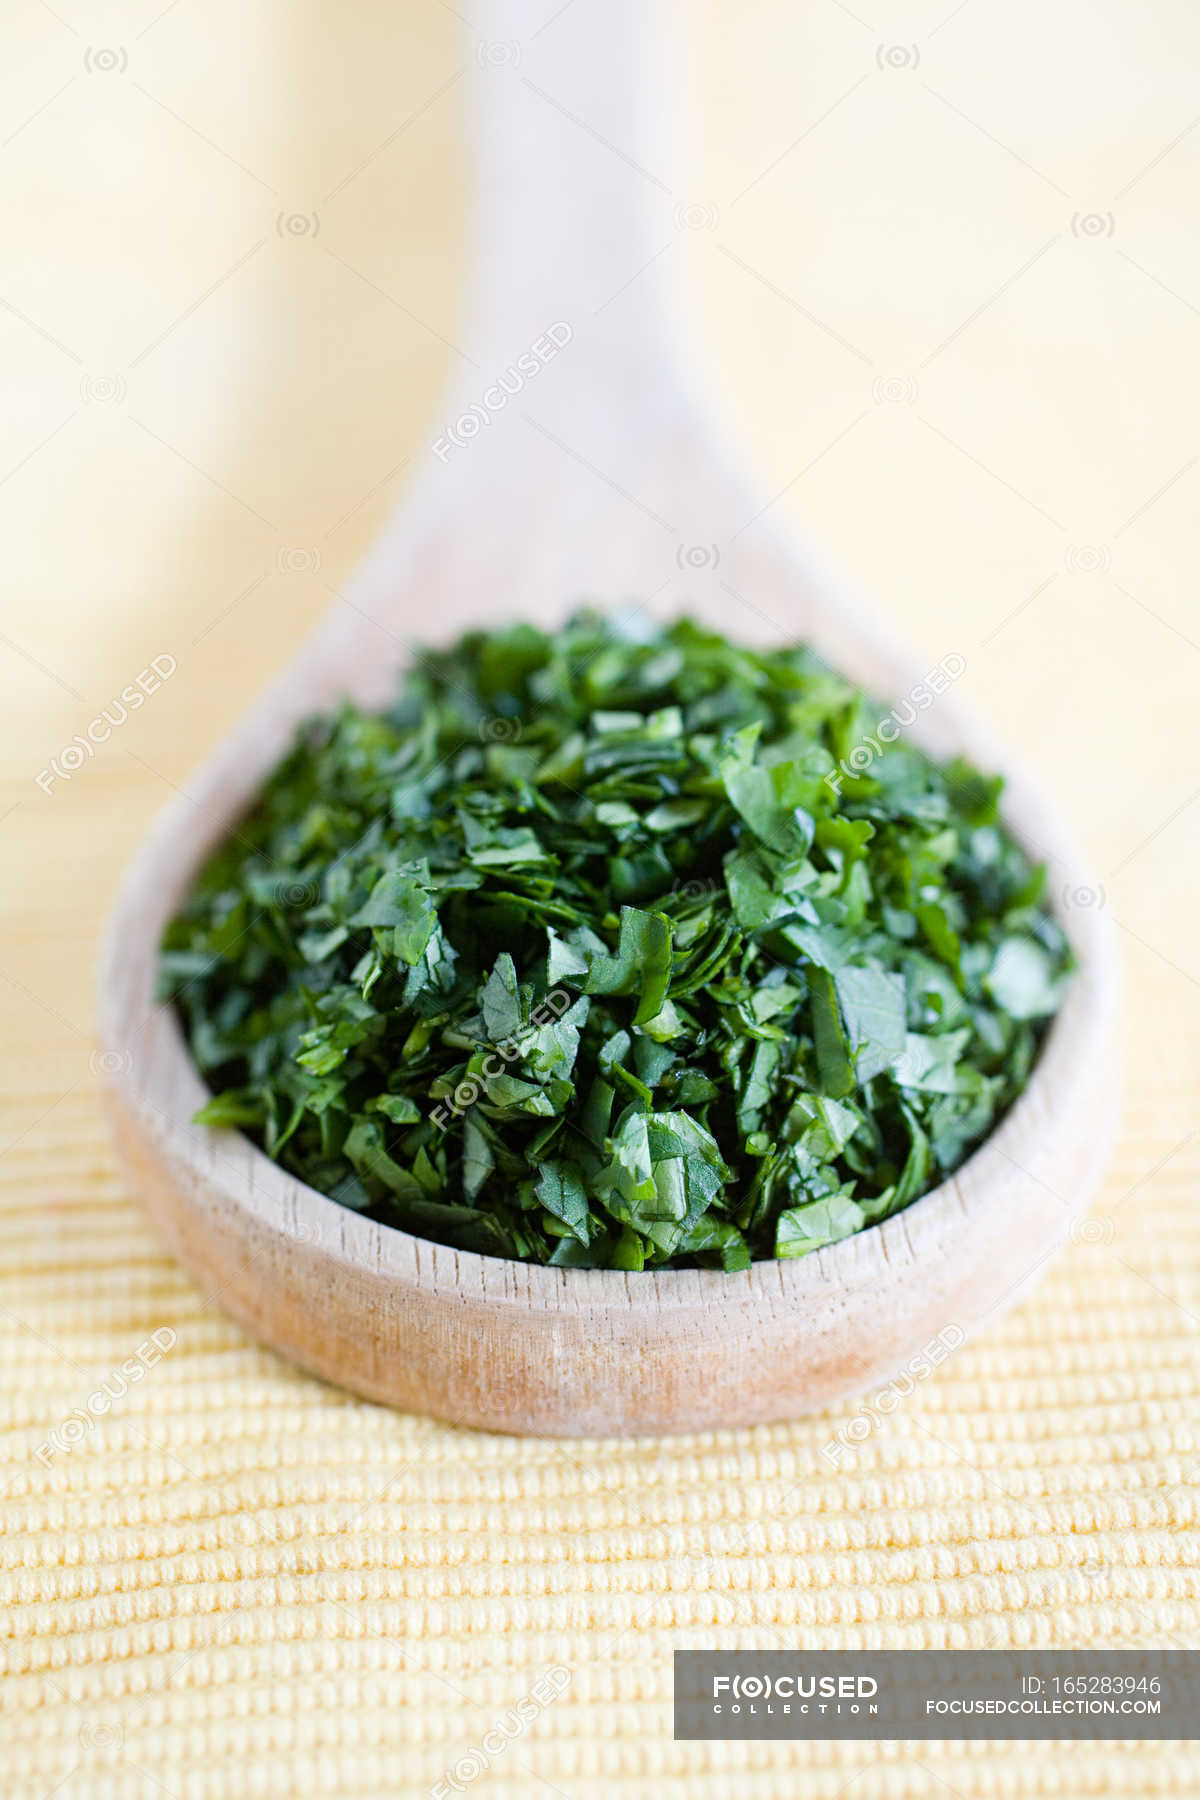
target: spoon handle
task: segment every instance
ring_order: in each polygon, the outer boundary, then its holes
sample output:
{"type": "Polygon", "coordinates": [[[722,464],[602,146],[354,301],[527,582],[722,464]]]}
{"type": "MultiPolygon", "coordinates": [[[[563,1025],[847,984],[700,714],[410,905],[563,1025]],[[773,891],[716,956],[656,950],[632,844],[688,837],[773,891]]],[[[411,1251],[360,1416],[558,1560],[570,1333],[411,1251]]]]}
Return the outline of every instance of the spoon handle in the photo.
{"type": "Polygon", "coordinates": [[[670,191],[663,179],[658,129],[663,96],[653,54],[654,8],[650,0],[572,0],[555,15],[552,0],[485,0],[471,57],[470,120],[473,144],[475,264],[464,347],[471,361],[460,372],[461,391],[473,394],[534,344],[550,325],[566,323],[573,333],[571,363],[598,375],[620,373],[660,381],[667,358],[658,264],[673,238],[670,191]]]}
{"type": "Polygon", "coordinates": [[[445,640],[466,626],[522,617],[548,625],[587,599],[658,612],[700,607],[738,636],[822,635],[819,618],[838,590],[808,549],[790,545],[786,590],[779,592],[780,545],[764,499],[749,488],[693,385],[670,280],[683,217],[665,178],[659,128],[664,110],[651,0],[571,0],[555,14],[552,0],[480,0],[469,30],[468,118],[473,152],[472,254],[462,324],[455,333],[455,371],[412,488],[354,580],[351,618],[334,625],[315,653],[329,689],[349,668],[360,699],[386,699],[395,659],[364,653],[365,632],[382,630],[405,644],[445,640]]]}
{"type": "Polygon", "coordinates": [[[713,542],[718,511],[734,526],[744,516],[702,420],[676,353],[680,334],[664,293],[678,226],[657,140],[663,93],[653,49],[654,6],[641,0],[572,0],[555,15],[552,0],[483,0],[470,29],[468,109],[473,158],[472,256],[452,379],[411,494],[360,575],[355,599],[373,618],[397,626],[412,620],[411,594],[438,590],[432,604],[438,635],[490,613],[548,618],[591,594],[613,600],[654,594],[682,567],[680,545],[713,542]]]}

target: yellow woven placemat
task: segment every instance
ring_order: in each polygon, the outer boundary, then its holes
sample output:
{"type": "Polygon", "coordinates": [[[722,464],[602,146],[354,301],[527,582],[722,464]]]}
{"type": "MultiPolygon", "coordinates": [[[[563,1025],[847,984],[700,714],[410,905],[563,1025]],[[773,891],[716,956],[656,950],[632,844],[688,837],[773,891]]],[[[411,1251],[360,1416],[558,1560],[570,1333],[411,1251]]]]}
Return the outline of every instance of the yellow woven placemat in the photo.
{"type": "Polygon", "coordinates": [[[1195,1213],[1194,1008],[1190,983],[1152,954],[1134,962],[1127,1046],[1131,1075],[1126,1131],[1096,1213],[1032,1300],[973,1346],[960,1349],[863,1439],[858,1406],[777,1428],[644,1443],[518,1441],[447,1428],[359,1403],[290,1369],[220,1316],[158,1246],[117,1173],[99,1116],[84,976],[95,909],[88,864],[130,805],[131,779],[115,759],[40,811],[14,783],[4,829],[30,879],[8,898],[6,992],[11,1020],[0,1180],[0,1310],[5,1374],[0,1410],[4,1800],[338,1796],[346,1800],[460,1790],[515,1797],[795,1795],[1180,1794],[1198,1791],[1200,1760],[1187,1746],[701,1745],[671,1742],[671,1650],[688,1646],[1196,1645],[1198,1636],[1196,1409],[1200,1232],[1195,1213]],[[857,1446],[834,1465],[822,1453],[837,1430],[857,1446]]]}
{"type": "Polygon", "coordinates": [[[773,493],[930,653],[965,657],[961,694],[1014,742],[1079,829],[1103,886],[1069,901],[1109,907],[1126,959],[1127,1110],[1095,1217],[1020,1310],[956,1353],[834,1467],[821,1452],[858,1409],[754,1431],[640,1444],[515,1442],[360,1405],[286,1367],[211,1308],[156,1242],[114,1164],[99,1114],[92,989],[95,931],[145,825],[338,589],[429,440],[457,313],[462,168],[456,100],[471,50],[452,8],[409,0],[335,9],[184,0],[97,15],[24,10],[0,79],[7,261],[0,339],[8,399],[0,428],[0,528],[11,604],[2,623],[0,1082],[0,1793],[4,1800],[392,1800],[439,1792],[528,1800],[1196,1795],[1200,1758],[1190,1746],[704,1745],[671,1741],[671,1651],[686,1646],[1198,1646],[1200,1317],[1196,721],[1195,501],[1200,257],[1194,238],[1196,15],[1181,0],[1059,9],[918,3],[899,26],[839,5],[699,7],[677,20],[672,80],[701,97],[667,210],[711,368],[773,493]],[[164,654],[177,669],[109,741],[73,769],[63,753],[101,706],[164,654]]]}

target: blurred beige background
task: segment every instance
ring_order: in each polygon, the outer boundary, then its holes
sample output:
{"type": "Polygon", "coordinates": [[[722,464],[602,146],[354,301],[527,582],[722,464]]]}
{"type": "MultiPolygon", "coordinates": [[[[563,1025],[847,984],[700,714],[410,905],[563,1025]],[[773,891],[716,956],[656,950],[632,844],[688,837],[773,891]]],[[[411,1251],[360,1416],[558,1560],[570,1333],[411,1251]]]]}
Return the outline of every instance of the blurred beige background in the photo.
{"type": "Polygon", "coordinates": [[[678,2],[666,16],[674,262],[694,350],[720,416],[775,506],[857,582],[928,662],[952,648],[967,660],[959,694],[1018,752],[1076,827],[1113,920],[1126,958],[1129,1094],[1122,1143],[1093,1228],[1019,1314],[954,1359],[835,1480],[818,1456],[834,1418],[719,1438],[597,1449],[483,1439],[362,1407],[291,1372],[212,1312],[158,1248],[114,1168],[99,1118],[91,989],[95,935],[122,868],[155,811],[254,697],[371,542],[436,433],[465,269],[464,73],[480,48],[465,3],[11,0],[0,29],[0,347],[7,400],[0,422],[3,936],[4,1046],[0,1309],[10,1376],[0,1415],[0,1557],[13,1796],[424,1794],[546,1666],[573,1667],[570,1691],[471,1786],[479,1795],[682,1796],[990,1794],[1022,1768],[1025,1793],[1200,1793],[1200,1763],[1186,1745],[971,1754],[969,1746],[672,1746],[668,1652],[680,1643],[1197,1643],[1198,1040],[1197,871],[1200,484],[1200,14],[1183,0],[678,2]],[[165,1324],[180,1343],[127,1409],[46,1471],[33,1447],[131,1347],[165,1324]],[[160,691],[73,773],[62,754],[102,706],[163,654],[178,665],[160,691]]]}

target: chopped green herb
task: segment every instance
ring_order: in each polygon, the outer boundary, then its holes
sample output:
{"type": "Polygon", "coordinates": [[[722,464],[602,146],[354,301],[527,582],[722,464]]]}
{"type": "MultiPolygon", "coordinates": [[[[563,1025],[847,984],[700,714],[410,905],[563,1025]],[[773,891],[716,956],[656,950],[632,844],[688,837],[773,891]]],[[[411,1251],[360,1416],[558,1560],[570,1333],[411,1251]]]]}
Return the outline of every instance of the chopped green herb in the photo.
{"type": "Polygon", "coordinates": [[[416,1234],[479,1252],[570,1267],[747,1266],[754,1258],[799,1256],[841,1240],[909,1204],[961,1163],[1021,1091],[1072,966],[1064,936],[1041,902],[1041,878],[998,820],[999,785],[959,761],[943,767],[896,739],[860,771],[849,753],[871,735],[877,708],[803,648],[751,652],[687,621],[637,637],[586,613],[552,636],[522,625],[422,656],[389,711],[369,716],[352,707],[307,726],[235,834],[211,858],[162,945],[161,990],[176,1006],[213,1097],[198,1119],[246,1131],[288,1170],[341,1203],[416,1234]]]}

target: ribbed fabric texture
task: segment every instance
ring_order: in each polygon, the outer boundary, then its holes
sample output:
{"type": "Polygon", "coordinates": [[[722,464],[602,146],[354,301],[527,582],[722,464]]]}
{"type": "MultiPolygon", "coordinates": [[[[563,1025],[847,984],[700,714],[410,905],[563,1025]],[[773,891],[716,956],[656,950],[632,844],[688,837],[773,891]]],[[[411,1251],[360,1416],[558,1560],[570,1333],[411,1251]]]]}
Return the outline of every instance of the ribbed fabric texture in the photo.
{"type": "MultiPolygon", "coordinates": [[[[3,565],[0,978],[0,1800],[417,1800],[439,1791],[476,1800],[1185,1800],[1200,1793],[1194,1745],[674,1744],[670,1653],[681,1646],[1200,1645],[1197,1418],[1200,1395],[1200,963],[1196,951],[1196,456],[1195,11],[1180,0],[1074,6],[788,4],[667,8],[660,115],[689,105],[672,157],[639,172],[601,111],[578,118],[573,84],[543,83],[538,57],[590,2],[551,0],[523,64],[492,69],[589,141],[598,173],[661,207],[661,268],[688,293],[703,378],[756,467],[769,525],[799,526],[923,658],[964,657],[963,697],[1024,760],[1083,837],[1100,888],[1066,898],[1110,907],[1126,962],[1124,1131],[1094,1217],[1015,1316],[988,1325],[833,1467],[821,1451],[859,1409],[743,1433],[639,1444],[505,1441],[365,1406],[290,1369],[211,1308],[156,1241],[116,1168],[99,1112],[89,974],[100,917],[146,824],[339,595],[447,422],[443,377],[463,368],[464,71],[494,47],[468,38],[463,0],[90,8],[13,6],[3,68],[5,409],[0,424],[3,565]],[[179,671],[99,747],[79,734],[163,652],[179,671]],[[570,1678],[512,1739],[510,1710],[570,1678]],[[105,1382],[116,1397],[91,1425],[86,1402],[105,1382]]],[[[684,536],[664,536],[641,589],[674,612],[709,580],[736,636],[748,622],[730,566],[693,567],[684,536]]],[[[648,274],[617,245],[610,276],[572,319],[585,356],[595,307],[642,334],[648,274]]],[[[563,453],[641,528],[657,497],[640,462],[595,464],[573,437],[563,453]]],[[[439,634],[436,607],[423,590],[404,594],[379,641],[439,634]]],[[[521,611],[501,545],[487,602],[521,611]]]]}
{"type": "MultiPolygon", "coordinates": [[[[1189,1088],[1143,1053],[1180,978],[1151,966],[1131,1008],[1130,1102],[1116,1162],[1094,1215],[1030,1301],[922,1383],[834,1467],[821,1452],[858,1407],[773,1428],[646,1443],[521,1441],[455,1430],[360,1403],[303,1376],[245,1338],[163,1253],[114,1167],[68,981],[15,997],[31,1047],[14,1065],[7,1103],[35,1119],[0,1158],[0,1322],[4,1337],[0,1485],[4,1800],[301,1800],[393,1800],[437,1788],[507,1798],[712,1800],[804,1796],[1181,1795],[1200,1792],[1200,1760],[1191,1746],[707,1745],[671,1741],[671,1650],[688,1646],[1197,1645],[1198,1637],[1196,1400],[1200,1387],[1196,1139],[1187,1140],[1189,1088]],[[512,1737],[516,1703],[530,1695],[534,1716],[512,1737]],[[110,1410],[82,1426],[97,1391],[110,1410]]],[[[67,891],[30,930],[44,972],[47,932],[65,947],[74,916],[67,891]]],[[[95,780],[88,805],[115,804],[118,788],[95,780]]]]}

